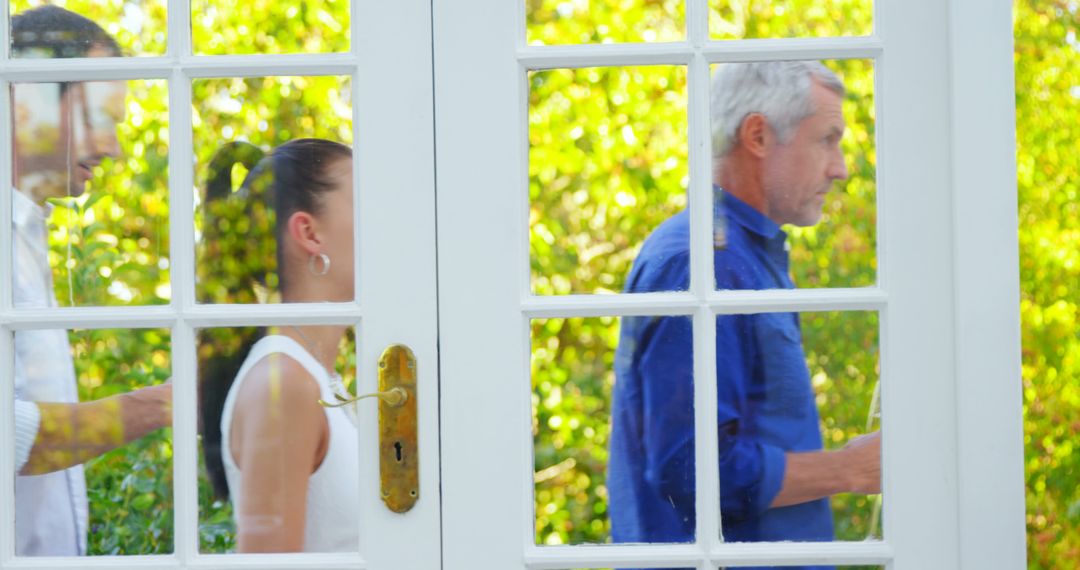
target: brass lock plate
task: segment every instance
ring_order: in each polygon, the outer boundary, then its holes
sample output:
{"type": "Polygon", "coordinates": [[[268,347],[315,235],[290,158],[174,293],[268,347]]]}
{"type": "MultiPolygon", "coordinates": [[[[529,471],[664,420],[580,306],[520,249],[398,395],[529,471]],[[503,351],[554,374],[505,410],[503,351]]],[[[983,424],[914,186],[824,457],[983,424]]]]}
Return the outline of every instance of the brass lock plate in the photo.
{"type": "Polygon", "coordinates": [[[384,350],[379,360],[379,392],[386,392],[396,389],[403,389],[407,396],[402,404],[395,405],[383,400],[379,400],[379,443],[381,496],[383,501],[392,512],[403,513],[409,511],[419,499],[417,397],[416,384],[417,364],[413,352],[405,345],[393,345],[384,350]]]}

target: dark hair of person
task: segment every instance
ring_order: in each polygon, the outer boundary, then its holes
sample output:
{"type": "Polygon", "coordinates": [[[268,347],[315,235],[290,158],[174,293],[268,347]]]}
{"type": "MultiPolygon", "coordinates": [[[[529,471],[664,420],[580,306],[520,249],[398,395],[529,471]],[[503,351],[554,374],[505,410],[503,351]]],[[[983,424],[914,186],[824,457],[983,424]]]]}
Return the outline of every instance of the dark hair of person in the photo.
{"type": "MultiPolygon", "coordinates": [[[[318,215],[324,210],[323,195],[336,186],[327,169],[339,160],[352,158],[352,150],[343,144],[321,139],[298,139],[283,144],[267,154],[253,144],[242,142],[227,143],[215,154],[209,165],[200,211],[202,222],[197,269],[196,295],[200,303],[255,303],[276,292],[287,293],[290,272],[307,269],[286,267],[285,249],[277,246],[286,236],[288,220],[295,211],[318,215]],[[242,165],[249,170],[243,182],[234,192],[232,178],[235,165],[242,165]]],[[[217,496],[223,500],[229,498],[221,450],[221,419],[226,396],[250,349],[266,330],[250,327],[241,329],[202,329],[199,334],[198,358],[200,429],[206,468],[217,496]]]]}
{"type": "Polygon", "coordinates": [[[101,26],[89,19],[66,9],[51,5],[46,5],[14,15],[11,22],[11,50],[14,57],[74,58],[85,57],[95,47],[105,50],[109,56],[118,56],[122,55],[119,45],[101,26]]]}

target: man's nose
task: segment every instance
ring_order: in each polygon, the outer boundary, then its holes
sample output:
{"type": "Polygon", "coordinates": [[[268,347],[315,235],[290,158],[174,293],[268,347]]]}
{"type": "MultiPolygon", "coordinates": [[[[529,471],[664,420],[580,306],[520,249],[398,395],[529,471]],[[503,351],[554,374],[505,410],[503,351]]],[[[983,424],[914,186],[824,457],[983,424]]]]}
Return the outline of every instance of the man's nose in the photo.
{"type": "Polygon", "coordinates": [[[846,162],[843,153],[838,150],[834,154],[833,158],[830,162],[828,175],[833,179],[838,180],[846,180],[849,174],[846,162]]]}
{"type": "Polygon", "coordinates": [[[99,128],[92,134],[91,141],[94,146],[91,150],[93,154],[115,158],[121,156],[121,150],[117,134],[115,128],[99,128]]]}

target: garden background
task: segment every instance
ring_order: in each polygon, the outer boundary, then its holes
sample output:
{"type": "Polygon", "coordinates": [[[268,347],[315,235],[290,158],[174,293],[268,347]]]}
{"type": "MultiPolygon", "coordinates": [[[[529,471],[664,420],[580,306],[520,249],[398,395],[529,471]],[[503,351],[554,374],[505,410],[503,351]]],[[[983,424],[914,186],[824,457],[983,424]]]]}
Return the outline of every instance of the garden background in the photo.
{"type": "MultiPolygon", "coordinates": [[[[1023,362],[1024,425],[1029,569],[1080,567],[1080,455],[1075,448],[1080,426],[1080,327],[1076,292],[1080,287],[1080,44],[1077,0],[1015,0],[1018,188],[1023,362]]],[[[537,294],[596,293],[620,290],[640,242],[660,223],[686,205],[686,78],[677,66],[537,72],[530,75],[530,183],[533,287],[537,294]]],[[[50,220],[53,267],[60,304],[95,305],[163,304],[169,302],[168,97],[163,81],[132,81],[119,137],[125,156],[98,167],[86,197],[58,204],[50,220]]],[[[609,531],[604,481],[613,353],[619,335],[616,318],[538,320],[533,327],[534,440],[536,451],[537,541],[548,544],[606,541],[609,531]]],[[[351,143],[350,83],[344,78],[251,78],[197,81],[193,87],[196,179],[201,184],[209,157],[224,142],[243,138],[266,148],[300,136],[319,136],[351,143]]],[[[875,282],[873,66],[859,60],[827,63],[842,75],[850,91],[843,107],[851,129],[843,142],[852,176],[829,200],[822,226],[791,232],[795,282],[802,287],[862,286],[875,282]]],[[[92,461],[88,465],[92,554],[172,552],[172,434],[163,431],[92,461]]],[[[209,54],[348,50],[348,1],[194,0],[192,25],[197,52],[209,54]]],[[[827,446],[837,447],[864,430],[877,370],[877,318],[873,313],[803,314],[802,323],[827,446]]],[[[683,4],[675,0],[527,0],[530,43],[662,41],[681,37],[683,4]]],[[[719,38],[864,34],[871,30],[869,0],[712,0],[711,28],[719,38]]],[[[71,331],[82,399],[94,399],[167,379],[171,373],[168,330],[71,331]]],[[[57,3],[102,23],[130,56],[164,53],[166,5],[160,0],[71,0],[57,3]]],[[[231,513],[202,480],[200,527],[204,551],[227,551],[233,547],[231,513]]],[[[834,501],[839,538],[859,540],[870,530],[871,499],[841,496],[834,501]]],[[[199,274],[199,284],[208,291],[230,276],[199,274]]],[[[42,2],[12,0],[13,14],[42,2]]],[[[230,251],[244,251],[246,236],[238,232],[230,251]]]]}

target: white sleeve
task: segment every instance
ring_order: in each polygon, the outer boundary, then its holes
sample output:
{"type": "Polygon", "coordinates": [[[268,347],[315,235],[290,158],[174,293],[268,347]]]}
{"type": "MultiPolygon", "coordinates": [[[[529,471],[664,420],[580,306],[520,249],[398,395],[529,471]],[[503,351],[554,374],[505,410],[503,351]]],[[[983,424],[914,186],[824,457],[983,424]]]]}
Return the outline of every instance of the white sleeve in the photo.
{"type": "Polygon", "coordinates": [[[15,407],[15,472],[18,473],[29,459],[30,453],[36,438],[40,422],[40,410],[34,402],[16,399],[14,403],[15,407]]]}

